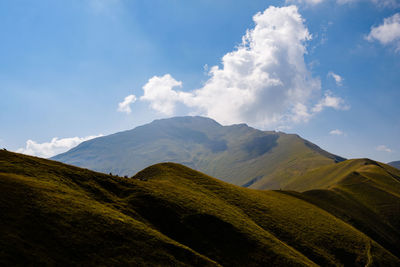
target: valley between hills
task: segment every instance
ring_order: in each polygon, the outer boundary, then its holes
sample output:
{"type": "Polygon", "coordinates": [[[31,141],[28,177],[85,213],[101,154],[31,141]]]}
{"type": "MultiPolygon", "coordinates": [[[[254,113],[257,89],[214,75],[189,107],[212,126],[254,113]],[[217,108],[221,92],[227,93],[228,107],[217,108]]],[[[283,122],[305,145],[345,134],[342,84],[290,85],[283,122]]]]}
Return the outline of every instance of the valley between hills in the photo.
{"type": "MultiPolygon", "coordinates": [[[[347,160],[324,151],[317,146],[295,135],[259,131],[245,125],[221,126],[208,119],[184,117],[176,120],[157,121],[136,130],[133,134],[151,140],[140,145],[134,140],[127,144],[136,145],[139,156],[120,161],[110,172],[123,174],[123,167],[141,156],[144,161],[133,165],[134,175],[130,178],[90,170],[51,160],[0,150],[0,266],[41,265],[93,265],[234,266],[240,265],[253,266],[400,266],[400,170],[388,165],[368,159],[355,159],[347,160]],[[176,157],[193,148],[197,159],[187,155],[186,165],[195,164],[195,168],[207,168],[211,172],[224,174],[222,181],[178,163],[167,162],[151,165],[136,171],[137,166],[149,159],[144,156],[145,149],[153,153],[168,153],[168,149],[181,138],[185,142],[171,157],[176,157]],[[160,130],[148,137],[146,127],[173,129],[164,125],[173,121],[178,137],[170,132],[160,130]],[[149,147],[156,147],[164,142],[163,149],[152,151],[149,147]],[[216,129],[201,133],[205,126],[216,129]],[[266,161],[271,165],[274,160],[280,164],[265,167],[266,161]],[[263,176],[249,184],[255,175],[263,176]],[[211,166],[223,165],[220,171],[211,166]],[[211,157],[206,165],[206,154],[211,157]],[[269,187],[276,190],[260,190],[269,187]],[[244,179],[239,177],[248,172],[244,179]],[[238,171],[247,166],[246,170],[238,171]]],[[[101,152],[111,144],[123,146],[112,142],[116,137],[129,139],[130,131],[88,141],[53,159],[84,160],[89,165],[99,159],[106,161],[103,154],[93,157],[96,149],[101,152]],[[84,156],[84,150],[92,151],[84,156]]],[[[109,149],[111,158],[118,154],[118,149],[109,149]]]]}

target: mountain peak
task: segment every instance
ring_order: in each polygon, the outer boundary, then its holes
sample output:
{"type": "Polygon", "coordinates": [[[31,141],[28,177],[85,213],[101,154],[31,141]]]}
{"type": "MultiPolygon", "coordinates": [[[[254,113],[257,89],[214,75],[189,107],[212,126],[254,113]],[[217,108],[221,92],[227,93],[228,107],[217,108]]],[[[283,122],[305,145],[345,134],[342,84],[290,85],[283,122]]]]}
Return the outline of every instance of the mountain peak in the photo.
{"type": "Polygon", "coordinates": [[[173,123],[174,124],[185,124],[202,123],[215,125],[219,126],[223,126],[211,118],[200,116],[176,116],[178,117],[174,117],[159,119],[154,120],[149,124],[169,124],[173,123]]]}
{"type": "Polygon", "coordinates": [[[90,140],[65,153],[52,157],[56,160],[101,172],[132,176],[141,170],[151,165],[162,162],[176,162],[228,182],[238,185],[262,189],[275,189],[284,188],[285,184],[295,176],[304,174],[307,170],[343,160],[296,135],[257,130],[242,123],[229,126],[223,126],[214,120],[209,118],[198,116],[185,116],[157,120],[130,130],[90,140]]]}

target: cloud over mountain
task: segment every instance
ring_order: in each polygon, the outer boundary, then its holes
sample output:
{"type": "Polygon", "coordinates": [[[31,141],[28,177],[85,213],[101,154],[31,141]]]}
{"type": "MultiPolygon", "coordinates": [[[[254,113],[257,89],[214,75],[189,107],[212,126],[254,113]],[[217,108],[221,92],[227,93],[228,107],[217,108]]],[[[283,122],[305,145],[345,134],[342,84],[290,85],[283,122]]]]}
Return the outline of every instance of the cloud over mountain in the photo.
{"type": "Polygon", "coordinates": [[[81,137],[61,138],[55,137],[49,142],[38,143],[32,140],[26,140],[26,147],[18,149],[17,152],[20,153],[47,158],[54,156],[54,155],[62,153],[76,146],[82,142],[95,138],[103,136],[101,133],[100,135],[81,137]]]}
{"type": "Polygon", "coordinates": [[[254,29],[249,29],[242,38],[242,43],[232,51],[224,55],[220,66],[210,67],[209,78],[200,89],[189,91],[178,91],[173,87],[181,87],[183,82],[175,80],[169,73],[163,76],[153,76],[143,88],[145,94],[139,99],[150,102],[150,107],[157,111],[167,115],[173,115],[176,104],[181,103],[192,109],[193,113],[208,116],[224,124],[229,124],[245,122],[251,125],[262,127],[295,122],[307,121],[312,115],[326,107],[341,108],[342,99],[329,95],[320,100],[321,90],[321,84],[319,78],[313,77],[305,62],[304,57],[307,52],[306,44],[312,37],[305,25],[303,19],[296,6],[289,6],[280,8],[271,6],[263,12],[257,13],[253,18],[255,25],[254,29]],[[337,104],[329,104],[335,99],[337,104]]]}
{"type": "Polygon", "coordinates": [[[143,85],[144,95],[140,99],[145,101],[149,101],[151,108],[161,113],[168,115],[172,115],[174,112],[175,104],[179,101],[184,99],[182,92],[176,91],[171,88],[182,86],[182,82],[175,80],[171,75],[167,74],[161,77],[155,76],[150,79],[144,87],[143,85]]]}

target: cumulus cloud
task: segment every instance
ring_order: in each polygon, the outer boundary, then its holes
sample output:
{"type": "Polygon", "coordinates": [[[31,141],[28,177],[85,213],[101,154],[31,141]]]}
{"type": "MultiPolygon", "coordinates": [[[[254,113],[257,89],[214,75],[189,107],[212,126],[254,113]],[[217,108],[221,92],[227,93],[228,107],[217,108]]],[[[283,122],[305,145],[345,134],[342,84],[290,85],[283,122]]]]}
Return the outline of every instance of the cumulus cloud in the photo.
{"type": "Polygon", "coordinates": [[[333,78],[338,86],[342,86],[343,78],[339,75],[331,71],[328,74],[328,76],[333,78]]]}
{"type": "Polygon", "coordinates": [[[399,51],[400,49],[400,13],[397,13],[392,16],[384,19],[383,24],[371,28],[369,35],[365,38],[369,41],[377,41],[384,45],[394,45],[396,50],[399,51]]]}
{"type": "Polygon", "coordinates": [[[379,151],[383,152],[392,153],[393,151],[393,150],[384,145],[380,145],[376,147],[376,150],[379,151]]]}
{"type": "Polygon", "coordinates": [[[118,109],[116,109],[120,112],[124,112],[130,115],[131,111],[130,105],[136,101],[136,96],[132,94],[127,96],[126,96],[122,102],[118,104],[118,109]]]}
{"type": "Polygon", "coordinates": [[[176,80],[168,74],[161,77],[154,76],[143,86],[144,94],[140,99],[151,103],[150,106],[155,110],[161,113],[168,115],[172,115],[174,111],[176,102],[181,101],[183,98],[184,93],[173,90],[174,87],[182,87],[182,82],[176,80]]]}
{"type": "MultiPolygon", "coordinates": [[[[139,99],[150,102],[151,107],[158,112],[168,115],[173,115],[176,103],[181,103],[193,109],[195,113],[211,117],[224,124],[228,124],[245,122],[253,125],[262,127],[293,122],[307,121],[314,114],[321,111],[325,107],[338,107],[329,103],[321,104],[318,109],[310,110],[311,101],[318,102],[318,96],[321,92],[320,80],[312,76],[305,63],[306,42],[312,38],[296,6],[278,7],[270,7],[263,12],[258,13],[253,17],[255,28],[248,30],[242,38],[242,43],[231,52],[224,55],[220,66],[209,67],[209,78],[201,88],[187,92],[174,89],[182,86],[182,82],[176,80],[169,74],[160,77],[154,75],[143,88],[145,94],[139,99]]],[[[335,98],[341,105],[344,100],[335,98]]]]}
{"type": "Polygon", "coordinates": [[[344,134],[343,131],[339,130],[340,129],[336,129],[329,132],[330,135],[343,135],[344,134]]]}
{"type": "Polygon", "coordinates": [[[103,136],[101,133],[100,135],[81,137],[64,138],[60,139],[56,137],[52,138],[51,142],[38,143],[32,140],[27,140],[25,148],[21,148],[16,151],[19,153],[21,153],[41,157],[48,158],[67,151],[72,148],[85,141],[102,136],[103,136]]]}

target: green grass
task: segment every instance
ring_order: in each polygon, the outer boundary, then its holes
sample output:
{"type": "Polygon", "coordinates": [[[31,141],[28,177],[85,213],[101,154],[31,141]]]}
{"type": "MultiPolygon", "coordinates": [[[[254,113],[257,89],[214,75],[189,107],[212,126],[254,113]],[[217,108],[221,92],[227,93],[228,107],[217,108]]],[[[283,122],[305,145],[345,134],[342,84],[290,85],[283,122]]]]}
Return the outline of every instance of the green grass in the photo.
{"type": "Polygon", "coordinates": [[[351,160],[347,160],[336,164],[332,164],[317,168],[307,172],[303,175],[292,178],[284,188],[288,190],[305,191],[315,189],[328,189],[341,186],[347,187],[353,184],[358,184],[364,182],[372,183],[376,186],[382,187],[382,189],[390,192],[396,194],[400,191],[400,185],[399,180],[400,174],[400,170],[397,169],[385,164],[368,159],[355,159],[351,160]]]}
{"type": "Polygon", "coordinates": [[[319,207],[310,201],[283,191],[260,191],[231,185],[178,164],[170,163],[157,164],[143,170],[131,179],[111,176],[47,160],[4,151],[0,151],[0,228],[0,265],[68,265],[72,264],[89,265],[219,265],[235,266],[278,265],[282,266],[305,265],[335,266],[339,265],[364,266],[370,263],[377,265],[399,266],[400,259],[374,239],[323,207],[319,207]]]}
{"type": "Polygon", "coordinates": [[[306,192],[301,194],[292,192],[291,194],[308,201],[326,210],[364,232],[399,257],[400,255],[400,219],[398,215],[400,214],[400,170],[394,168],[388,165],[367,159],[355,159],[324,167],[314,170],[299,178],[297,178],[296,182],[289,185],[290,189],[297,190],[306,192]]]}
{"type": "MultiPolygon", "coordinates": [[[[288,182],[316,168],[334,163],[337,159],[342,160],[312,144],[296,135],[284,134],[281,133],[278,142],[279,145],[273,149],[270,153],[265,154],[254,162],[255,163],[251,167],[243,168],[246,171],[255,170],[263,177],[249,187],[251,188],[258,189],[278,189],[285,188],[288,182]]],[[[246,173],[242,173],[243,176],[246,177],[246,173]]]]}
{"type": "Polygon", "coordinates": [[[31,158],[1,151],[0,157],[1,161],[0,188],[1,192],[0,201],[1,217],[0,224],[0,264],[4,266],[9,265],[85,265],[146,264],[158,264],[164,262],[168,265],[183,265],[188,262],[209,265],[213,266],[214,262],[151,228],[139,220],[125,213],[123,208],[118,206],[123,203],[113,202],[118,199],[114,194],[112,190],[128,189],[132,184],[125,183],[120,179],[36,158],[31,158]]]}
{"type": "Polygon", "coordinates": [[[390,245],[398,246],[398,239],[389,240],[389,235],[394,235],[399,228],[396,207],[396,198],[390,198],[362,186],[372,184],[388,194],[398,196],[398,172],[393,168],[370,161],[340,163],[346,174],[355,167],[364,177],[345,176],[335,181],[336,185],[328,185],[326,192],[346,192],[346,198],[340,199],[337,195],[315,194],[324,190],[299,193],[284,191],[262,191],[244,188],[226,183],[178,164],[164,163],[148,167],[131,179],[111,176],[47,160],[4,151],[0,151],[0,265],[9,265],[178,265],[268,265],[291,266],[295,265],[352,266],[379,265],[400,266],[399,254],[390,245]],[[366,209],[377,217],[361,223],[354,223],[355,219],[361,219],[366,209]],[[378,230],[374,232],[369,231],[375,226],[378,230]],[[347,220],[349,215],[353,215],[353,220],[347,220]]]}

